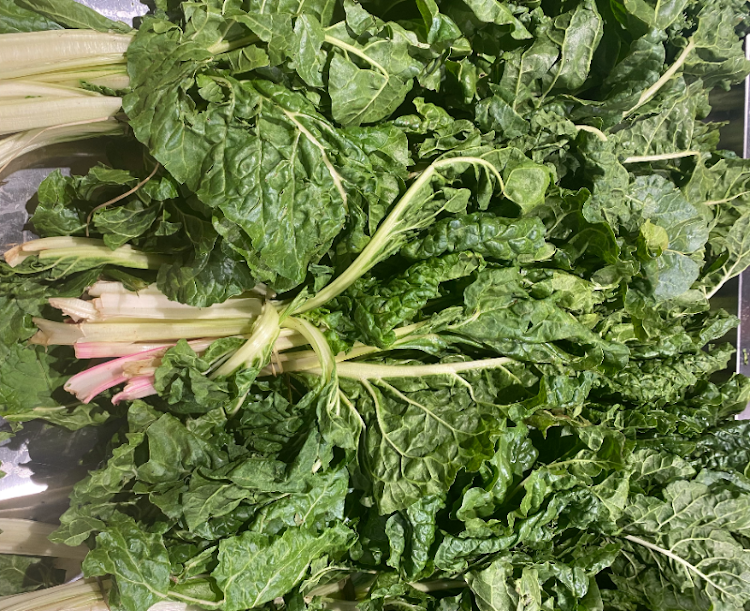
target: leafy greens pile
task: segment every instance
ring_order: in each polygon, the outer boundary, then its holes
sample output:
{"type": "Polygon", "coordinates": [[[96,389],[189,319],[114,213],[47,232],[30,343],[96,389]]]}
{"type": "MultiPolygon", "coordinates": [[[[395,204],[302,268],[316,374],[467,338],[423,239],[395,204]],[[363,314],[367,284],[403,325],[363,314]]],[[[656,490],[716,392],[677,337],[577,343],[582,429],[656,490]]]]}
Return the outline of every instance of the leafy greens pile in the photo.
{"type": "MultiPolygon", "coordinates": [[[[42,184],[32,222],[44,239],[12,250],[0,272],[0,401],[3,417],[16,426],[35,417],[72,428],[120,419],[108,462],[76,486],[54,542],[92,547],[83,565],[87,576],[112,576],[111,608],[140,611],[166,599],[214,610],[407,609],[431,611],[740,610],[750,607],[750,425],[733,420],[750,398],[748,379],[723,375],[733,349],[719,342],[738,320],[709,306],[709,298],[750,264],[750,163],[718,149],[718,125],[707,123],[709,90],[739,82],[750,70],[739,41],[750,12],[741,0],[609,1],[420,0],[399,3],[320,0],[157,0],[155,12],[143,20],[127,50],[129,87],[118,93],[133,137],[143,146],[141,166],[96,167],[83,177],[54,173],[42,184]],[[153,305],[129,321],[105,317],[105,295],[126,295],[129,288],[153,305]],[[150,349],[148,361],[83,370],[81,353],[99,342],[118,358],[150,349]],[[132,375],[140,380],[116,406],[109,390],[132,375]],[[240,322],[219,308],[251,308],[240,322]],[[49,303],[81,323],[62,325],[49,303]]],[[[0,22],[21,31],[60,26],[112,29],[79,6],[55,0],[0,0],[0,22]]]]}

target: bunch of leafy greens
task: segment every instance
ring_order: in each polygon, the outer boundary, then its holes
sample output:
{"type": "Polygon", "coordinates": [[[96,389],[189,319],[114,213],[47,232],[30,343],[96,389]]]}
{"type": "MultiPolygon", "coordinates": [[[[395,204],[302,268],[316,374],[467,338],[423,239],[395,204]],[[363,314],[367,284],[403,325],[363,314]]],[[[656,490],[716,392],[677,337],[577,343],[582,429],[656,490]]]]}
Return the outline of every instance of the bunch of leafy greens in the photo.
{"type": "MultiPolygon", "coordinates": [[[[108,461],[76,486],[54,541],[92,547],[83,565],[87,576],[112,576],[111,608],[138,611],[166,599],[224,611],[347,608],[439,611],[560,609],[564,611],[743,610],[750,605],[750,458],[747,425],[733,419],[750,398],[747,378],[722,375],[733,350],[719,341],[738,321],[708,304],[711,295],[750,264],[750,163],[718,148],[718,125],[707,123],[709,89],[738,83],[750,70],[739,40],[750,13],[738,0],[503,2],[497,0],[333,1],[158,0],[127,51],[130,84],[122,105],[145,160],[137,169],[94,168],[84,177],[51,176],[42,184],[33,223],[43,237],[92,235],[104,241],[91,251],[51,250],[2,269],[0,280],[0,400],[5,418],[15,422],[37,417],[74,428],[107,420],[106,395],[96,404],[67,404],[61,386],[80,367],[68,349],[24,345],[50,297],[75,297],[100,276],[137,290],[152,282],[170,299],[206,308],[264,283],[270,297],[247,342],[224,338],[199,354],[184,340],[167,350],[153,374],[155,395],[114,411],[122,423],[108,461]],[[303,340],[279,356],[272,353],[282,326],[303,340]]],[[[43,29],[53,3],[36,0],[0,0],[2,11],[43,29]]]]}

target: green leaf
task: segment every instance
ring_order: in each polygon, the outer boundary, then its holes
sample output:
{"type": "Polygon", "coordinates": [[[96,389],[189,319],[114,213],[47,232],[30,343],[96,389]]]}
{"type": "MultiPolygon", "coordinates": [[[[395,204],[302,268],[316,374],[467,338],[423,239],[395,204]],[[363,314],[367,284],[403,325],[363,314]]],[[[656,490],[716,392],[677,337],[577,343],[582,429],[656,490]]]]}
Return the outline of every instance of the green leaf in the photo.
{"type": "Polygon", "coordinates": [[[699,285],[709,297],[714,295],[727,281],[743,272],[750,264],[750,239],[748,239],[750,224],[750,214],[744,214],[730,225],[727,232],[719,235],[712,243],[712,247],[716,248],[722,255],[717,262],[709,268],[708,273],[699,280],[699,285]]]}
{"type": "Polygon", "coordinates": [[[206,523],[210,518],[216,518],[231,513],[245,499],[252,495],[249,491],[238,486],[226,483],[208,480],[197,475],[193,475],[190,480],[189,489],[181,495],[181,507],[187,527],[191,532],[206,523]]]}
{"type": "Polygon", "coordinates": [[[573,10],[561,15],[554,20],[554,29],[550,34],[550,38],[560,46],[560,57],[553,71],[554,75],[550,84],[546,85],[547,91],[558,88],[562,88],[568,91],[575,91],[585,83],[588,77],[593,57],[603,33],[603,23],[596,4],[591,0],[584,0],[573,10]]]}
{"type": "Polygon", "coordinates": [[[709,237],[708,227],[705,218],[697,208],[688,202],[674,185],[657,174],[636,178],[631,185],[628,196],[630,210],[628,214],[626,226],[640,223],[636,219],[640,217],[665,230],[668,240],[668,245],[660,255],[648,258],[644,263],[645,275],[651,286],[652,294],[659,300],[672,299],[687,291],[698,278],[702,251],[709,237]]]}
{"type": "Polygon", "coordinates": [[[365,421],[364,437],[362,447],[362,467],[372,479],[373,490],[380,513],[385,514],[405,508],[426,495],[443,495],[462,467],[467,467],[480,457],[490,453],[487,436],[489,432],[482,408],[472,400],[470,389],[460,380],[447,377],[411,390],[407,379],[403,390],[397,380],[383,380],[365,381],[357,388],[343,387],[365,421]],[[403,478],[402,473],[409,473],[409,478],[403,478]]]}
{"type": "MultiPolygon", "coordinates": [[[[220,239],[215,241],[207,252],[202,248],[190,254],[184,259],[171,264],[161,266],[157,276],[156,285],[169,299],[197,307],[208,307],[216,303],[220,303],[250,290],[256,285],[256,281],[241,255],[229,247],[225,241],[220,239]]],[[[206,232],[212,232],[209,227],[206,232]]]]}
{"type": "Polygon", "coordinates": [[[685,605],[687,601],[702,600],[704,605],[712,605],[718,608],[741,608],[750,598],[748,587],[750,579],[750,552],[736,538],[738,534],[746,535],[749,526],[748,493],[739,494],[703,484],[700,476],[694,481],[677,481],[665,487],[662,498],[638,496],[627,511],[625,522],[626,538],[635,563],[626,569],[621,561],[614,568],[613,581],[624,590],[633,592],[650,605],[678,604],[685,605]],[[658,588],[652,587],[656,580],[663,584],[658,588]]]}
{"type": "Polygon", "coordinates": [[[663,404],[676,402],[703,377],[725,368],[733,352],[732,346],[724,345],[705,352],[689,353],[670,358],[641,361],[633,361],[621,370],[601,379],[601,388],[594,393],[636,403],[644,403],[663,404]]]}
{"type": "Polygon", "coordinates": [[[515,16],[509,7],[495,0],[465,0],[466,5],[470,8],[473,13],[481,22],[504,26],[508,25],[512,27],[511,35],[514,39],[523,40],[532,38],[532,36],[524,26],[515,16]]]}
{"type": "Polygon", "coordinates": [[[285,529],[300,527],[313,527],[320,531],[328,524],[344,518],[344,505],[349,483],[348,472],[342,468],[333,470],[313,475],[307,478],[306,490],[302,492],[291,492],[285,497],[262,508],[251,526],[251,530],[270,535],[277,535],[285,529]]]}
{"type": "Polygon", "coordinates": [[[296,20],[294,28],[299,54],[296,59],[296,70],[300,77],[311,87],[324,87],[322,75],[326,58],[326,54],[321,50],[325,40],[325,32],[318,20],[313,15],[302,15],[296,20]]]}
{"type": "Polygon", "coordinates": [[[436,523],[436,517],[443,504],[443,498],[432,496],[423,498],[406,508],[404,514],[408,527],[407,538],[405,542],[405,556],[402,562],[404,573],[408,579],[414,579],[422,574],[427,575],[431,572],[432,568],[431,564],[432,560],[431,550],[436,537],[437,528],[436,523]]]}
{"type": "Polygon", "coordinates": [[[750,458],[743,440],[748,428],[748,422],[738,421],[727,424],[723,427],[711,431],[702,436],[698,443],[694,453],[694,462],[703,467],[717,470],[728,471],[734,470],[745,475],[749,475],[750,458]]]}
{"type": "Polygon", "coordinates": [[[25,346],[21,344],[14,344],[3,357],[3,362],[0,368],[0,405],[3,415],[23,414],[25,416],[37,408],[43,409],[60,407],[58,403],[52,396],[62,386],[68,377],[56,369],[62,364],[59,349],[50,354],[41,346],[25,346]]]}
{"type": "Polygon", "coordinates": [[[502,611],[506,609],[527,609],[532,608],[535,603],[539,609],[541,603],[541,595],[538,582],[535,587],[528,593],[519,592],[517,586],[509,584],[508,580],[512,581],[513,569],[507,561],[497,560],[487,568],[481,571],[468,573],[467,582],[475,596],[475,600],[480,611],[502,611]],[[519,601],[520,595],[531,594],[530,600],[519,601]]]}
{"type": "Polygon", "coordinates": [[[432,299],[439,297],[441,284],[469,276],[484,266],[483,260],[469,253],[457,253],[429,259],[416,263],[394,278],[379,286],[367,283],[360,288],[356,285],[349,290],[354,305],[352,315],[353,323],[360,332],[365,343],[385,347],[392,344],[397,340],[393,328],[410,323],[422,308],[432,299]]]}
{"type": "MultiPolygon", "coordinates": [[[[144,441],[144,433],[135,432],[127,434],[127,442],[115,447],[106,465],[90,473],[75,485],[71,494],[71,507],[60,517],[61,527],[50,536],[52,541],[72,546],[79,545],[88,539],[91,532],[99,532],[105,528],[105,524],[102,520],[110,518],[114,512],[112,501],[121,490],[137,477],[137,471],[135,463],[135,453],[144,441]]],[[[143,419],[144,423],[155,420],[158,416],[153,410],[140,401],[135,401],[131,406],[129,416],[133,429],[135,421],[143,419]]]]}
{"type": "Polygon", "coordinates": [[[41,589],[58,585],[64,580],[64,571],[54,568],[53,559],[49,558],[2,554],[0,558],[0,596],[8,596],[41,589]]]}
{"type": "MultiPolygon", "coordinates": [[[[640,109],[641,116],[631,124],[612,136],[620,146],[621,154],[633,158],[663,155],[668,158],[670,154],[695,153],[701,149],[701,145],[694,141],[699,125],[695,118],[708,114],[708,101],[707,94],[700,81],[687,85],[681,77],[670,82],[670,87],[646,107],[640,109]]],[[[659,163],[657,158],[653,163],[659,163]]]]}
{"type": "Polygon", "coordinates": [[[691,40],[696,48],[689,56],[684,66],[685,73],[703,78],[709,87],[720,85],[726,88],[731,84],[741,81],[750,69],[750,62],[745,57],[742,44],[735,31],[737,21],[735,9],[730,5],[718,3],[702,7],[697,16],[697,28],[691,40]]]}
{"type": "Polygon", "coordinates": [[[439,220],[431,225],[424,235],[412,240],[402,249],[401,254],[411,259],[425,259],[452,252],[470,251],[486,258],[512,262],[516,261],[527,262],[544,258],[550,254],[550,247],[545,241],[545,227],[538,218],[526,217],[519,219],[502,218],[490,213],[473,213],[463,216],[439,220]]]}
{"type": "Polygon", "coordinates": [[[110,194],[119,195],[128,189],[112,189],[112,187],[133,187],[139,179],[129,172],[96,166],[84,177],[65,176],[58,170],[53,171],[40,185],[38,193],[39,203],[30,220],[41,236],[74,235],[83,235],[86,225],[88,215],[95,205],[91,205],[96,198],[97,203],[105,202],[110,198],[110,194]]]}
{"type": "MultiPolygon", "coordinates": [[[[363,123],[372,123],[387,118],[403,101],[413,84],[413,79],[423,67],[409,53],[410,48],[416,41],[410,40],[407,32],[395,24],[387,24],[374,19],[375,28],[368,30],[368,36],[352,36],[346,27],[355,28],[349,23],[341,23],[326,31],[325,42],[336,50],[331,55],[328,76],[328,89],[332,105],[332,113],[335,120],[342,125],[359,125],[363,123]],[[361,63],[362,67],[355,63],[355,59],[361,63]]],[[[346,9],[352,4],[345,4],[346,9]]]]}
{"type": "Polygon", "coordinates": [[[666,56],[664,45],[664,32],[653,28],[645,35],[628,42],[627,50],[624,56],[605,77],[602,84],[602,94],[609,105],[621,111],[630,107],[637,102],[642,92],[657,82],[663,72],[666,56]]]}
{"type": "Polygon", "coordinates": [[[170,564],[168,554],[161,536],[147,532],[130,517],[118,514],[96,538],[96,548],[87,555],[83,565],[84,573],[88,576],[114,575],[120,606],[128,611],[139,611],[167,598],[170,581],[170,564]]]}
{"type": "Polygon", "coordinates": [[[433,45],[440,43],[452,42],[461,37],[461,32],[457,25],[448,17],[440,12],[439,8],[435,0],[417,0],[417,6],[424,22],[427,33],[426,37],[428,44],[433,45]]]}
{"type": "Polygon", "coordinates": [[[198,466],[218,468],[224,461],[223,457],[205,441],[191,432],[176,418],[169,414],[163,414],[160,418],[147,427],[146,436],[148,440],[149,458],[146,462],[138,467],[138,479],[151,483],[166,483],[179,481],[198,466]]]}
{"type": "Polygon", "coordinates": [[[141,28],[128,53],[133,91],[124,98],[124,105],[137,138],[149,146],[153,155],[179,182],[187,184],[208,207],[215,209],[214,226],[231,248],[243,256],[255,277],[289,289],[304,280],[308,264],[317,262],[343,226],[348,197],[346,178],[338,168],[340,155],[361,161],[356,173],[372,171],[366,156],[319,115],[302,95],[266,81],[243,82],[207,74],[216,83],[222,99],[211,100],[203,111],[186,90],[167,84],[191,74],[208,52],[186,36],[175,46],[172,29],[162,34],[152,21],[150,26],[141,28]],[[158,69],[153,67],[153,57],[161,57],[158,69]],[[174,114],[170,108],[185,108],[183,113],[174,114]]]}
{"type": "Polygon", "coordinates": [[[510,549],[517,541],[518,536],[514,533],[502,532],[491,537],[473,538],[469,536],[458,537],[448,534],[443,534],[442,540],[435,554],[435,567],[455,575],[466,573],[470,564],[476,558],[498,553],[510,549]]]}
{"type": "Polygon", "coordinates": [[[0,34],[41,31],[62,29],[59,24],[34,11],[23,8],[17,4],[15,0],[0,0],[0,34]]]}
{"type": "Polygon", "coordinates": [[[158,206],[148,206],[139,201],[135,201],[122,206],[103,209],[95,213],[92,220],[98,232],[104,235],[104,241],[107,246],[114,249],[127,243],[145,233],[152,225],[157,218],[160,211],[158,206]]]}
{"type": "Polygon", "coordinates": [[[636,485],[645,491],[650,491],[651,487],[660,487],[681,479],[687,479],[693,477],[697,471],[683,458],[666,452],[662,452],[652,449],[642,449],[634,452],[634,463],[636,470],[631,479],[631,484],[636,485]]]}
{"type": "Polygon", "coordinates": [[[615,8],[615,13],[625,24],[634,29],[655,27],[661,30],[667,29],[674,21],[678,19],[687,4],[687,0],[673,0],[666,2],[657,2],[652,8],[653,2],[645,0],[624,0],[626,1],[613,3],[615,8]]]}
{"type": "Polygon", "coordinates": [[[249,531],[239,536],[226,538],[219,544],[219,564],[212,574],[218,585],[224,592],[225,599],[224,608],[228,611],[238,611],[256,607],[285,594],[304,577],[312,561],[321,556],[346,549],[351,541],[351,531],[340,523],[321,532],[317,532],[309,527],[288,529],[279,537],[272,537],[249,531]]]}
{"type": "MultiPolygon", "coordinates": [[[[562,357],[569,365],[577,359],[570,354],[564,356],[564,342],[572,340],[586,349],[587,356],[578,357],[582,366],[586,363],[600,363],[605,360],[620,364],[627,358],[627,347],[604,340],[581,323],[579,319],[564,307],[564,301],[558,306],[555,295],[546,290],[538,292],[539,298],[530,296],[527,291],[533,290],[528,279],[517,268],[487,269],[478,274],[476,281],[464,290],[465,318],[450,324],[448,328],[452,334],[491,348],[500,354],[539,363],[556,362],[562,357]],[[559,347],[555,342],[563,342],[559,347]]],[[[589,292],[589,303],[595,303],[597,298],[590,294],[596,289],[590,285],[580,285],[575,289],[589,292]]]]}
{"type": "Polygon", "coordinates": [[[354,405],[340,391],[337,378],[333,379],[320,389],[317,404],[317,410],[318,426],[324,439],[333,445],[346,449],[357,450],[363,427],[363,422],[354,405]]]}
{"type": "Polygon", "coordinates": [[[523,214],[527,213],[544,202],[546,191],[553,177],[549,168],[530,161],[525,161],[514,166],[504,174],[505,185],[504,192],[507,198],[519,205],[523,214]]]}
{"type": "Polygon", "coordinates": [[[112,32],[125,34],[132,32],[132,28],[123,22],[110,20],[93,9],[79,3],[74,0],[15,0],[21,7],[35,12],[68,28],[95,30],[101,32],[112,32]]]}
{"type": "Polygon", "coordinates": [[[62,426],[69,430],[78,430],[85,427],[101,425],[109,419],[110,414],[102,410],[98,405],[89,404],[76,405],[71,411],[70,406],[63,405],[51,407],[37,406],[28,411],[15,414],[3,414],[4,421],[13,422],[25,422],[37,419],[46,421],[51,424],[62,426]]]}

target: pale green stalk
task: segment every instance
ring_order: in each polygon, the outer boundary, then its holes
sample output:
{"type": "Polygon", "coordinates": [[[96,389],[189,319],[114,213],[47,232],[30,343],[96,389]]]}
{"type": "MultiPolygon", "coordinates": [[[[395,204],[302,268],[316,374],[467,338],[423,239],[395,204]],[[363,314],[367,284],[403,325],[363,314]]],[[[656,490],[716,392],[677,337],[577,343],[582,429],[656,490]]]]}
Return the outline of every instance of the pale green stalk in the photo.
{"type": "Polygon", "coordinates": [[[669,81],[686,62],[688,57],[695,47],[695,42],[691,39],[688,44],[669,69],[650,87],[643,92],[639,98],[638,102],[632,107],[624,113],[624,117],[628,116],[647,102],[669,81]]]}
{"type": "Polygon", "coordinates": [[[366,246],[352,264],[339,276],[310,299],[303,303],[295,312],[302,313],[320,306],[339,295],[376,264],[380,261],[383,253],[393,241],[399,233],[399,226],[408,210],[414,205],[421,189],[428,184],[440,168],[451,165],[464,163],[483,167],[493,174],[502,187],[503,183],[502,178],[492,163],[479,157],[454,157],[439,160],[432,163],[414,182],[391,211],[366,246]]]}
{"type": "MultiPolygon", "coordinates": [[[[420,377],[435,375],[452,375],[467,371],[477,371],[487,369],[494,369],[513,362],[511,358],[502,357],[498,358],[486,359],[464,362],[441,363],[430,365],[386,365],[366,363],[354,363],[346,362],[338,364],[337,369],[339,377],[361,380],[371,380],[395,378],[420,377]]],[[[312,373],[320,373],[320,370],[313,369],[312,373]]]]}
{"type": "Polygon", "coordinates": [[[244,345],[240,348],[212,374],[210,378],[224,377],[230,375],[240,368],[246,368],[256,366],[262,366],[262,361],[266,360],[271,351],[280,331],[280,323],[278,310],[267,302],[262,313],[257,319],[252,329],[250,337],[244,345]]]}
{"type": "Polygon", "coordinates": [[[138,250],[129,245],[124,245],[113,250],[106,246],[102,240],[96,239],[65,236],[44,238],[26,242],[8,250],[4,254],[5,261],[12,267],[17,267],[30,257],[36,256],[40,262],[52,262],[65,260],[68,265],[83,260],[93,260],[105,264],[111,264],[136,269],[156,269],[170,260],[163,256],[138,250]]]}
{"type": "Polygon", "coordinates": [[[701,151],[693,151],[689,150],[687,151],[683,151],[659,154],[654,155],[636,156],[627,157],[622,163],[625,164],[637,163],[656,162],[664,161],[701,155],[701,151]]]}
{"type": "Polygon", "coordinates": [[[316,357],[322,373],[322,377],[325,381],[329,381],[335,374],[336,368],[336,361],[329,345],[322,332],[310,322],[306,320],[293,317],[288,317],[283,321],[282,326],[293,330],[302,336],[310,343],[313,352],[316,357]]]}

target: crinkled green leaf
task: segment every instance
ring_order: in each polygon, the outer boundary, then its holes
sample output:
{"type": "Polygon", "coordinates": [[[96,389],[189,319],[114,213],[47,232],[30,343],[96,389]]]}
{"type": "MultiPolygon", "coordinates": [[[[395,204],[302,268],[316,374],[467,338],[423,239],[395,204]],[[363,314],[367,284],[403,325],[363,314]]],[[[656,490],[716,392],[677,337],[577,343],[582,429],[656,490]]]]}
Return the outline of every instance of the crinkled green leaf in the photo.
{"type": "Polygon", "coordinates": [[[236,611],[256,607],[284,594],[303,578],[311,562],[321,555],[345,550],[351,539],[351,531],[340,523],[318,533],[309,527],[290,529],[277,538],[249,531],[237,537],[226,538],[219,545],[219,564],[212,575],[225,594],[224,608],[236,611]]]}

